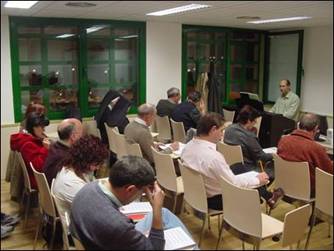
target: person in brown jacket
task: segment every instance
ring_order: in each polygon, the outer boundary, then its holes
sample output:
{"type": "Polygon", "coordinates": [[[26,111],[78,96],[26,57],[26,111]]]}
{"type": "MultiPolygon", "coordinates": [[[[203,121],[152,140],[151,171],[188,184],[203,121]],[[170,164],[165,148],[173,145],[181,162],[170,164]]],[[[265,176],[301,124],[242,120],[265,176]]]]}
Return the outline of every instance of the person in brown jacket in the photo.
{"type": "Polygon", "coordinates": [[[317,132],[318,128],[318,117],[314,114],[309,113],[303,115],[299,122],[298,129],[294,130],[290,135],[284,136],[279,140],[277,154],[282,158],[288,161],[294,161],[301,162],[306,161],[309,165],[310,174],[311,190],[311,197],[314,197],[315,191],[315,168],[317,167],[329,173],[333,174],[333,163],[330,159],[326,152],[325,148],[316,142],[315,143],[314,137],[317,132]]]}

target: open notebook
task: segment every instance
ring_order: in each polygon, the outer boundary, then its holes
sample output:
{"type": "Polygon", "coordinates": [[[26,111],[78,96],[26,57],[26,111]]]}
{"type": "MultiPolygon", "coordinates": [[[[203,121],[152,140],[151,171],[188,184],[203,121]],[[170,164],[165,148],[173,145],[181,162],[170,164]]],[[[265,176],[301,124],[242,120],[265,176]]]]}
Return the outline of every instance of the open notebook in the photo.
{"type": "Polygon", "coordinates": [[[186,249],[192,249],[196,244],[189,236],[181,227],[175,227],[177,228],[173,228],[166,230],[164,230],[165,244],[165,250],[169,250],[186,249]]]}
{"type": "MultiPolygon", "coordinates": [[[[175,151],[173,151],[174,154],[178,156],[181,156],[181,154],[186,144],[184,144],[180,142],[179,143],[179,149],[175,151]]],[[[162,144],[164,145],[159,145],[159,149],[160,148],[163,150],[169,147],[171,144],[162,144]]]]}
{"type": "Polygon", "coordinates": [[[149,202],[133,202],[129,204],[128,204],[119,208],[120,212],[127,216],[127,217],[131,219],[135,222],[137,222],[143,219],[146,215],[148,213],[152,211],[152,207],[149,202]]]}

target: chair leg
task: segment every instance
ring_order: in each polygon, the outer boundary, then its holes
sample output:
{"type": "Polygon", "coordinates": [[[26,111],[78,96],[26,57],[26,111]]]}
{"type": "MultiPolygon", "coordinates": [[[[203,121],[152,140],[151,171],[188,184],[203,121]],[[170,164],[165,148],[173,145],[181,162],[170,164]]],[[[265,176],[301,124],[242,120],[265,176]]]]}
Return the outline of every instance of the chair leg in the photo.
{"type": "Polygon", "coordinates": [[[332,224],[328,223],[328,238],[332,237],[331,236],[331,225],[332,224]]]}
{"type": "Polygon", "coordinates": [[[50,248],[48,249],[53,250],[54,243],[55,237],[56,225],[57,221],[55,217],[53,217],[53,224],[52,235],[50,243],[50,248]]]}
{"type": "Polygon", "coordinates": [[[204,234],[206,222],[207,221],[207,217],[204,217],[202,226],[201,231],[199,242],[198,246],[200,247],[202,239],[203,234],[204,234]]]}
{"type": "Polygon", "coordinates": [[[245,244],[243,240],[242,243],[242,250],[245,250],[245,244]]]}
{"type": "Polygon", "coordinates": [[[177,199],[178,197],[176,193],[175,192],[175,196],[173,196],[174,201],[173,202],[173,206],[172,210],[174,211],[172,211],[175,215],[176,209],[177,199]]]}
{"type": "MultiPolygon", "coordinates": [[[[218,250],[219,245],[223,235],[223,218],[222,221],[220,225],[218,238],[216,246],[216,250],[218,250]]],[[[220,215],[218,215],[219,217],[218,221],[219,220],[218,224],[219,226],[220,219],[220,215]]]]}
{"type": "Polygon", "coordinates": [[[208,228],[211,232],[210,216],[208,215],[207,215],[208,221],[208,228]]]}
{"type": "Polygon", "coordinates": [[[31,195],[30,193],[28,194],[27,195],[26,209],[25,212],[24,227],[26,227],[27,222],[28,214],[30,210],[30,205],[31,195]]]}
{"type": "Polygon", "coordinates": [[[305,250],[309,249],[308,248],[309,242],[311,235],[312,230],[314,226],[316,218],[316,214],[315,210],[316,211],[314,207],[313,210],[311,217],[311,224],[308,234],[307,239],[305,245],[305,250]]]}
{"type": "Polygon", "coordinates": [[[43,215],[41,214],[39,218],[41,219],[39,220],[35,235],[33,247],[33,250],[36,250],[36,246],[38,237],[39,235],[40,229],[42,225],[43,219],[43,215]]]}

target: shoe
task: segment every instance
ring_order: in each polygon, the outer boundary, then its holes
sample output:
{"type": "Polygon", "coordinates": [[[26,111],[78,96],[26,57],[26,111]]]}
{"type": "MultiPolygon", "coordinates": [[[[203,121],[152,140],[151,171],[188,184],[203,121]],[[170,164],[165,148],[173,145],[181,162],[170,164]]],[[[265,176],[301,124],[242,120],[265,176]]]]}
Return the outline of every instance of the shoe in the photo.
{"type": "Polygon", "coordinates": [[[1,225],[1,239],[2,239],[9,236],[11,232],[11,230],[12,232],[14,228],[13,226],[9,226],[1,225]]]}
{"type": "Polygon", "coordinates": [[[17,215],[12,215],[14,216],[8,215],[4,215],[1,219],[1,225],[11,226],[15,225],[20,221],[20,217],[17,215]]]}
{"type": "Polygon", "coordinates": [[[272,194],[272,196],[267,202],[267,203],[271,209],[273,209],[277,206],[277,202],[284,196],[284,192],[282,188],[277,188],[276,190],[275,188],[272,194]]]}

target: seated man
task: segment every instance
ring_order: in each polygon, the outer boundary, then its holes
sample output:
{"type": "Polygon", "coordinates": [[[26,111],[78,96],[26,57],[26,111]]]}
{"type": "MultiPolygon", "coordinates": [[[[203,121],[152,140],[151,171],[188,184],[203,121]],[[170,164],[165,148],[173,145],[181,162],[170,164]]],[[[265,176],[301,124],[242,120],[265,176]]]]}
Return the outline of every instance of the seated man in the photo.
{"type": "Polygon", "coordinates": [[[202,99],[201,98],[201,93],[197,91],[196,91],[189,93],[187,100],[176,106],[171,115],[171,117],[174,121],[179,122],[183,122],[184,128],[186,133],[190,128],[192,128],[196,129],[198,120],[199,120],[202,114],[204,114],[204,103],[202,99]]]}
{"type": "Polygon", "coordinates": [[[315,141],[314,137],[317,132],[318,128],[318,119],[317,115],[308,113],[310,114],[304,114],[301,118],[297,129],[293,131],[290,135],[283,136],[280,140],[278,144],[278,148],[277,153],[280,157],[288,161],[296,161],[301,162],[305,161],[309,164],[311,187],[311,197],[314,197],[315,193],[315,168],[317,167],[329,173],[333,174],[333,163],[330,159],[326,152],[325,148],[315,141]]]}
{"type": "Polygon", "coordinates": [[[163,250],[165,242],[163,229],[166,229],[180,226],[190,235],[182,223],[176,216],[166,209],[162,208],[164,197],[164,192],[160,188],[155,180],[155,175],[153,169],[145,159],[135,156],[126,156],[114,164],[110,169],[109,180],[98,180],[87,185],[75,196],[72,206],[70,231],[80,239],[86,250],[104,249],[105,250],[163,250]],[[153,210],[144,219],[135,225],[133,221],[119,211],[120,207],[129,203],[141,196],[145,191],[153,210]],[[144,236],[148,233],[148,237],[144,236]]]}
{"type": "MultiPolygon", "coordinates": [[[[254,126],[256,123],[256,119],[260,116],[256,109],[246,104],[240,111],[237,118],[237,123],[233,124],[226,128],[224,135],[224,143],[231,145],[241,145],[245,166],[250,170],[254,169],[259,171],[258,165],[258,161],[262,161],[265,163],[270,161],[271,162],[273,158],[272,154],[268,154],[264,152],[260,144],[256,135],[253,131],[254,126]]],[[[274,173],[272,165],[265,169],[271,179],[274,177],[274,173]]]]}
{"type": "Polygon", "coordinates": [[[177,88],[173,87],[169,89],[168,89],[167,93],[168,99],[163,99],[159,100],[159,101],[156,108],[157,110],[157,114],[162,117],[164,116],[168,116],[170,117],[172,112],[179,102],[180,98],[180,90],[177,88]]]}
{"type": "Polygon", "coordinates": [[[261,197],[265,199],[270,207],[274,208],[278,199],[282,197],[283,193],[282,189],[278,189],[272,193],[266,190],[265,186],[269,179],[268,175],[264,172],[259,173],[256,177],[241,177],[235,175],[227,164],[223,155],[216,150],[216,145],[221,139],[223,135],[224,122],[222,115],[215,113],[208,113],[199,119],[197,130],[197,137],[191,140],[182,151],[181,158],[187,166],[201,173],[203,177],[208,199],[208,207],[212,209],[222,210],[222,199],[220,181],[220,176],[224,177],[229,181],[238,186],[242,187],[251,188],[256,186],[260,186],[258,189],[261,197]]]}
{"type": "MultiPolygon", "coordinates": [[[[126,139],[129,143],[138,143],[141,149],[144,158],[152,164],[154,163],[153,155],[151,150],[151,146],[155,146],[149,127],[151,126],[155,118],[156,114],[156,109],[154,105],[148,104],[143,104],[138,107],[138,117],[131,122],[127,125],[124,131],[124,135],[126,139]]],[[[171,145],[173,150],[177,150],[177,143],[171,145]]]]}
{"type": "Polygon", "coordinates": [[[299,112],[300,100],[298,96],[294,93],[291,90],[291,84],[289,80],[281,80],[280,85],[281,96],[277,99],[274,105],[270,110],[270,112],[281,114],[285,117],[292,119],[296,121],[298,118],[299,112]]]}
{"type": "Polygon", "coordinates": [[[81,123],[78,119],[70,118],[71,119],[66,119],[61,122],[58,126],[57,130],[59,138],[55,143],[52,143],[49,149],[48,155],[45,162],[43,166],[43,170],[47,179],[49,186],[51,187],[52,178],[56,178],[57,174],[61,170],[63,166],[63,162],[69,155],[69,150],[70,146],[74,143],[81,137],[83,132],[83,128],[81,123]]]}

